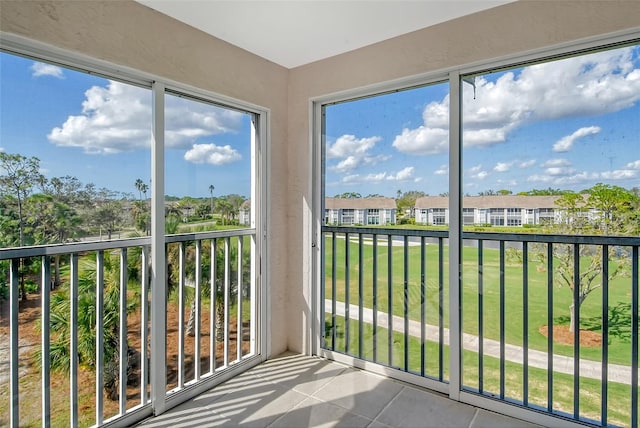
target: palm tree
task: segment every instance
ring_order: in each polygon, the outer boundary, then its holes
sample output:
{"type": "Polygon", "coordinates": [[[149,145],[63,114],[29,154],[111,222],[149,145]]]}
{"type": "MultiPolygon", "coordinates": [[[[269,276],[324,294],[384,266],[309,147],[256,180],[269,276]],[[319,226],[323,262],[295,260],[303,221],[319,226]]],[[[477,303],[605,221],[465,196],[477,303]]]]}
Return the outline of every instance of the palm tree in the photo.
{"type": "MultiPolygon", "coordinates": [[[[112,369],[119,366],[119,323],[128,321],[119,319],[119,296],[120,292],[119,273],[119,259],[108,252],[104,252],[104,304],[103,323],[104,363],[105,379],[104,388],[112,400],[118,400],[117,370],[112,369]]],[[[96,370],[95,328],[96,324],[96,254],[89,256],[81,257],[79,261],[78,298],[78,363],[96,370]]],[[[59,291],[51,295],[51,338],[50,359],[51,369],[55,371],[68,372],[70,365],[70,289],[69,285],[70,271],[68,264],[63,270],[64,281],[59,291]]],[[[126,313],[133,313],[139,304],[139,296],[132,295],[127,298],[126,313]]],[[[43,357],[39,353],[37,358],[43,357]]],[[[129,281],[134,281],[133,276],[129,281]]]]}
{"type": "Polygon", "coordinates": [[[142,190],[143,186],[145,186],[144,182],[139,178],[137,180],[136,178],[135,185],[136,189],[138,190],[140,195],[139,199],[142,199],[142,190]]]}
{"type": "Polygon", "coordinates": [[[214,210],[213,203],[213,192],[215,188],[214,185],[210,184],[209,186],[210,198],[210,205],[211,211],[210,209],[211,215],[213,217],[214,210]]]}

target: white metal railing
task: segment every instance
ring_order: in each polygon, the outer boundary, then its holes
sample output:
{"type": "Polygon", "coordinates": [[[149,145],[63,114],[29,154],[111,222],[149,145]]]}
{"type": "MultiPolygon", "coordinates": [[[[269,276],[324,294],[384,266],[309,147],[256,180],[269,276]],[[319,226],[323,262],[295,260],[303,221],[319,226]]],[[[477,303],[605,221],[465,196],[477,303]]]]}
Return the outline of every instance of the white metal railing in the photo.
{"type": "Polygon", "coordinates": [[[101,242],[0,249],[0,261],[6,269],[8,290],[8,313],[0,313],[9,326],[8,333],[0,344],[9,350],[8,382],[0,383],[0,396],[8,397],[8,401],[0,404],[0,424],[15,427],[34,424],[83,426],[126,425],[150,415],[153,410],[150,375],[153,370],[167,370],[163,401],[177,397],[174,404],[189,391],[218,383],[233,371],[258,357],[256,303],[258,293],[253,256],[256,236],[253,228],[192,234],[169,235],[165,237],[167,278],[165,284],[151,284],[150,275],[150,237],[101,242]],[[156,290],[167,291],[165,330],[167,348],[162,358],[151,351],[151,296],[156,290]],[[32,288],[23,301],[20,295],[26,281],[32,288]],[[69,388],[68,400],[58,397],[60,388],[69,388]],[[39,327],[39,344],[30,342],[39,327]],[[32,304],[39,296],[41,303],[36,307],[32,304]]]}

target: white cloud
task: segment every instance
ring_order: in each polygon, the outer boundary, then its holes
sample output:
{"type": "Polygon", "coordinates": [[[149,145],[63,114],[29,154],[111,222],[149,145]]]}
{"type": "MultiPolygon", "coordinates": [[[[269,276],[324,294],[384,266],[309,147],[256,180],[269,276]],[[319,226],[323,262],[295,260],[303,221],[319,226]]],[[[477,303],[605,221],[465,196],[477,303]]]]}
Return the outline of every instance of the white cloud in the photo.
{"type": "Polygon", "coordinates": [[[499,172],[508,172],[513,164],[513,162],[498,162],[493,169],[494,171],[499,172]]]}
{"type": "Polygon", "coordinates": [[[344,158],[350,156],[364,155],[377,144],[382,138],[377,136],[366,138],[356,138],[354,135],[346,134],[338,138],[333,145],[330,145],[327,149],[327,156],[329,159],[338,158],[344,158]]]}
{"type": "Polygon", "coordinates": [[[395,175],[391,175],[386,177],[387,180],[401,181],[405,181],[409,180],[413,178],[414,171],[414,167],[410,166],[404,168],[396,174],[395,175]]]}
{"type": "Polygon", "coordinates": [[[522,162],[519,165],[520,168],[529,168],[535,165],[536,164],[536,160],[530,160],[522,162]]]}
{"type": "Polygon", "coordinates": [[[482,180],[486,178],[489,174],[488,172],[482,169],[482,165],[477,165],[472,167],[467,170],[468,175],[473,179],[477,179],[482,180]]]}
{"type": "Polygon", "coordinates": [[[561,167],[570,166],[571,164],[568,160],[560,158],[555,158],[557,159],[550,159],[541,164],[542,168],[557,167],[561,167]]]}
{"type": "Polygon", "coordinates": [[[557,141],[553,146],[552,150],[555,152],[568,152],[572,148],[575,141],[588,135],[593,135],[598,134],[601,130],[601,128],[596,126],[592,126],[588,127],[583,127],[577,130],[570,135],[564,137],[557,141]]]}
{"type": "Polygon", "coordinates": [[[380,155],[374,156],[368,153],[374,148],[376,143],[383,139],[377,136],[365,138],[358,138],[354,135],[346,134],[338,138],[333,145],[329,145],[327,149],[327,159],[343,159],[339,162],[329,168],[339,173],[348,173],[353,171],[360,166],[365,164],[372,165],[385,160],[389,158],[389,155],[380,155]]]}
{"type": "Polygon", "coordinates": [[[214,144],[194,144],[192,148],[185,153],[184,159],[192,163],[199,164],[204,164],[221,165],[234,162],[240,160],[242,157],[239,152],[228,145],[222,146],[218,146],[214,144]]]}
{"type": "Polygon", "coordinates": [[[419,128],[411,130],[404,128],[401,135],[396,136],[392,145],[399,151],[412,154],[423,155],[444,153],[448,150],[449,142],[448,129],[432,128],[424,126],[420,126],[419,128]]]}
{"type": "Polygon", "coordinates": [[[410,181],[417,182],[421,181],[421,178],[413,178],[415,167],[406,167],[394,174],[385,172],[365,174],[366,175],[358,174],[353,174],[343,177],[342,182],[345,183],[379,183],[385,181],[410,181]]]}
{"type": "Polygon", "coordinates": [[[627,164],[626,167],[628,169],[635,169],[640,170],[640,160],[636,160],[627,164]]]}
{"type": "MultiPolygon", "coordinates": [[[[55,127],[48,135],[48,140],[59,146],[82,148],[85,153],[98,154],[110,154],[149,148],[151,140],[151,97],[148,90],[119,82],[111,81],[105,87],[93,86],[85,92],[81,114],[69,116],[60,127],[55,127]]],[[[239,130],[242,118],[242,113],[170,96],[166,98],[165,121],[166,125],[165,138],[165,147],[190,149],[197,138],[239,130]]]]}
{"type": "MultiPolygon", "coordinates": [[[[504,73],[496,81],[490,81],[481,76],[475,79],[475,100],[472,85],[463,84],[464,101],[463,106],[464,129],[463,138],[464,146],[487,146],[506,142],[510,132],[527,123],[580,116],[593,116],[617,111],[631,107],[640,100],[640,69],[634,69],[633,47],[608,51],[525,67],[521,71],[504,73]]],[[[426,154],[445,153],[448,147],[448,125],[449,95],[440,101],[428,104],[423,111],[424,124],[416,129],[404,129],[394,142],[394,147],[400,151],[413,154],[426,154]]]]}
{"type": "Polygon", "coordinates": [[[447,175],[449,171],[449,169],[448,165],[445,164],[440,166],[439,169],[434,172],[435,175],[447,175]]]}
{"type": "Polygon", "coordinates": [[[64,79],[63,69],[57,66],[49,64],[38,62],[34,62],[32,66],[30,67],[32,71],[32,76],[35,77],[48,76],[55,77],[60,79],[64,79]]]}
{"type": "Polygon", "coordinates": [[[640,159],[627,164],[624,168],[616,170],[599,172],[577,171],[575,169],[565,166],[550,167],[544,170],[545,174],[535,174],[528,177],[527,181],[531,182],[548,183],[556,186],[577,185],[586,185],[595,181],[602,180],[623,181],[621,180],[635,179],[640,177],[640,159]]]}

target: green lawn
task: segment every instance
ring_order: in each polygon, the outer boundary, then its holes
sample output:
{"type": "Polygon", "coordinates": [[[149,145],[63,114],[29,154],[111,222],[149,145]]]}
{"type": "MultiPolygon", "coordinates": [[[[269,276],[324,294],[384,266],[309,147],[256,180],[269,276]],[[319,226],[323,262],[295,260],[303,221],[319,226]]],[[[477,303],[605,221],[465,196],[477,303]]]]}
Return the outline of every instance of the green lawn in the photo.
{"type": "MultiPolygon", "coordinates": [[[[631,354],[630,331],[630,312],[631,278],[627,276],[614,279],[609,286],[609,363],[630,365],[631,354]]],[[[529,348],[547,352],[547,338],[539,332],[539,328],[547,324],[547,272],[536,262],[530,260],[528,275],[528,334],[529,348]]],[[[439,303],[440,275],[442,275],[443,315],[444,325],[448,326],[449,301],[448,296],[448,247],[444,246],[442,259],[443,273],[439,267],[438,245],[427,245],[425,260],[425,314],[427,323],[437,325],[439,317],[439,303]]],[[[504,273],[505,283],[504,303],[505,311],[505,333],[507,343],[518,345],[523,343],[523,271],[521,262],[506,260],[504,273]]],[[[500,276],[499,251],[485,248],[483,256],[483,337],[499,340],[500,322],[499,311],[500,303],[499,280],[500,276]]],[[[357,241],[349,244],[349,303],[356,304],[362,299],[364,307],[373,308],[374,287],[373,276],[373,245],[362,245],[362,296],[359,292],[360,272],[359,250],[357,241]]],[[[477,248],[463,247],[462,323],[464,332],[478,335],[478,261],[477,248]]],[[[411,319],[420,321],[421,313],[421,250],[419,246],[410,246],[408,250],[408,312],[411,319]]],[[[401,317],[404,313],[404,247],[392,247],[391,280],[392,313],[401,317]]],[[[380,244],[377,249],[377,304],[380,311],[389,312],[388,282],[388,248],[380,244]]],[[[581,307],[581,328],[601,332],[601,289],[589,295],[581,307]]],[[[553,286],[553,312],[554,324],[569,324],[569,309],[572,299],[571,290],[567,287],[553,286]]],[[[344,239],[336,239],[336,297],[338,301],[346,301],[346,248],[344,239]]],[[[332,295],[332,241],[329,235],[325,240],[325,296],[330,299],[332,295]]],[[[580,358],[599,361],[601,357],[601,347],[581,347],[580,358]]],[[[574,347],[555,343],[553,353],[572,356],[574,347]]],[[[386,242],[386,238],[378,240],[386,242]]]]}
{"type": "MultiPolygon", "coordinates": [[[[345,318],[337,317],[335,350],[394,367],[400,370],[421,374],[421,348],[419,338],[410,337],[406,345],[409,349],[408,367],[404,365],[405,339],[403,333],[393,332],[392,361],[389,365],[388,350],[388,329],[377,328],[377,358],[374,359],[374,342],[372,325],[363,323],[362,348],[362,355],[359,355],[358,321],[351,320],[348,351],[345,347],[345,318]]],[[[630,426],[631,386],[609,382],[608,389],[607,422],[614,425],[630,426]]],[[[600,421],[601,396],[600,382],[594,379],[580,378],[580,417],[600,421]]],[[[553,411],[573,414],[573,376],[554,372],[552,393],[553,411]]],[[[547,370],[529,367],[528,400],[531,406],[546,408],[548,397],[547,370]]],[[[521,364],[505,362],[504,395],[510,399],[523,402],[523,369],[521,364]]],[[[500,374],[499,359],[485,356],[483,374],[483,390],[485,394],[497,396],[500,392],[500,374]]],[[[465,389],[476,391],[479,387],[478,353],[466,351],[463,354],[463,375],[462,383],[465,389]]],[[[425,376],[438,380],[440,372],[440,351],[437,343],[426,341],[425,346],[425,376]]],[[[449,381],[449,346],[443,346],[442,351],[443,362],[442,366],[443,380],[449,381]]],[[[331,317],[328,313],[325,318],[326,332],[325,347],[331,349],[331,317]]]]}

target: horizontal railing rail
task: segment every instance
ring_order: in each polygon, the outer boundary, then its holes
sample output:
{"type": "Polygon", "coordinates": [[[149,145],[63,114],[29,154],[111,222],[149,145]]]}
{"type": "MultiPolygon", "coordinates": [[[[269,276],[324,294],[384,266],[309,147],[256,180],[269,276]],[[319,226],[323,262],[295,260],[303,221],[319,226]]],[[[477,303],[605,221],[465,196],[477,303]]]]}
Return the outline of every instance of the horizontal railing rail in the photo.
{"type": "Polygon", "coordinates": [[[487,232],[463,232],[461,246],[461,331],[448,331],[448,318],[448,231],[361,227],[323,226],[321,309],[326,314],[322,342],[324,349],[446,383],[449,375],[447,357],[450,340],[459,340],[462,345],[461,390],[577,422],[596,425],[638,425],[638,280],[640,236],[571,235],[487,232]],[[570,345],[563,345],[553,333],[557,325],[568,327],[570,345]],[[600,339],[595,345],[583,337],[586,328],[600,339]],[[547,337],[538,339],[542,328],[547,337]],[[568,325],[570,315],[575,322],[568,325]]]}

